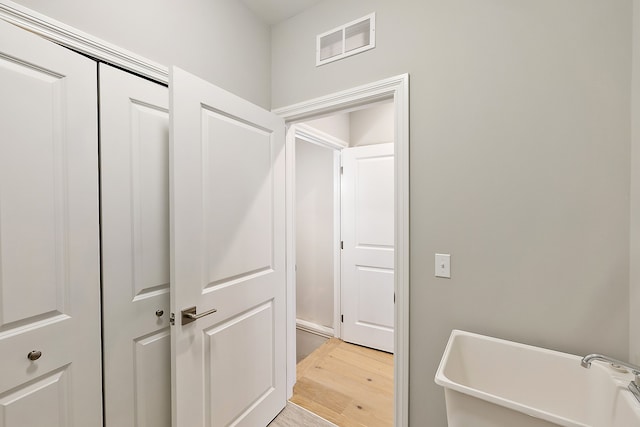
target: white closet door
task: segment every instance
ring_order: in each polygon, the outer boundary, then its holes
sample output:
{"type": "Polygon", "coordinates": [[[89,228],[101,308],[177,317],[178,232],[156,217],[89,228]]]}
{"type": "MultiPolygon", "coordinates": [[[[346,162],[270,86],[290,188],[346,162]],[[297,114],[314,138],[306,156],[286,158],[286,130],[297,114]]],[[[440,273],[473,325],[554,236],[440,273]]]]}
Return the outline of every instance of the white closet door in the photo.
{"type": "Polygon", "coordinates": [[[393,353],[394,312],[394,143],[388,143],[359,147],[347,148],[342,151],[343,170],[342,183],[342,236],[344,248],[342,252],[342,275],[341,279],[343,324],[342,325],[342,338],[346,341],[393,353]]]}
{"type": "Polygon", "coordinates": [[[105,419],[107,427],[169,427],[171,422],[169,295],[169,104],[167,88],[101,63],[100,68],[101,195],[103,286],[103,339],[105,419]]]}
{"type": "Polygon", "coordinates": [[[172,332],[172,352],[174,397],[173,426],[236,426],[257,427],[266,426],[286,404],[285,281],[285,180],[284,123],[282,119],[267,111],[174,67],[171,73],[171,183],[172,187],[171,244],[171,308],[176,317],[172,332]],[[192,313],[203,317],[193,321],[180,312],[190,308],[192,313]]]}
{"type": "Polygon", "coordinates": [[[4,427],[49,426],[102,426],[101,395],[98,191],[96,64],[97,63],[0,20],[0,356],[0,425],[4,427]]]}

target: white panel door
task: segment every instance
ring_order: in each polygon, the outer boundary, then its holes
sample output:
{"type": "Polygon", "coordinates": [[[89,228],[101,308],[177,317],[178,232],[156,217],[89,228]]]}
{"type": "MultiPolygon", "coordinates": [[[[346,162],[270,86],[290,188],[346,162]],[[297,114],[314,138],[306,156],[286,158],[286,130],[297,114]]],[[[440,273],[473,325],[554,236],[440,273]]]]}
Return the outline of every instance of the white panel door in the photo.
{"type": "Polygon", "coordinates": [[[360,147],[347,148],[342,151],[343,172],[342,181],[342,234],[343,246],[342,257],[341,298],[343,322],[342,327],[342,338],[346,341],[393,353],[394,315],[394,170],[393,143],[387,143],[360,147]]]}
{"type": "Polygon", "coordinates": [[[285,182],[284,121],[267,111],[174,67],[170,75],[171,107],[171,310],[175,315],[175,324],[172,328],[173,427],[198,426],[266,426],[286,404],[285,285],[285,182]],[[190,323],[181,311],[191,307],[202,317],[190,323]]]}
{"type": "Polygon", "coordinates": [[[107,427],[170,427],[171,419],[169,300],[169,99],[168,88],[100,63],[100,130],[102,258],[103,274],[103,339],[105,423],[107,427]]]}
{"type": "Polygon", "coordinates": [[[71,426],[102,426],[101,395],[99,246],[96,63],[0,20],[0,358],[0,427],[71,426]]]}

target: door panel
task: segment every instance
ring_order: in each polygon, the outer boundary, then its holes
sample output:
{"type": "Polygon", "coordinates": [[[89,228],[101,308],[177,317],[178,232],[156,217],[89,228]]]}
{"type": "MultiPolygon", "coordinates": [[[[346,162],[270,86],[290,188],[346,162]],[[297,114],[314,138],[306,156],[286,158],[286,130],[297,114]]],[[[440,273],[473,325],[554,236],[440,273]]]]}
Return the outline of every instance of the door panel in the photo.
{"type": "Polygon", "coordinates": [[[103,329],[105,376],[104,389],[106,426],[111,427],[170,426],[169,247],[169,139],[168,94],[167,88],[105,65],[100,64],[101,159],[103,279],[103,329]]]}
{"type": "Polygon", "coordinates": [[[284,193],[284,122],[275,115],[174,67],[171,72],[171,210],[171,309],[176,319],[172,332],[173,426],[208,426],[231,425],[254,427],[268,424],[286,404],[285,376],[285,285],[284,246],[285,242],[284,193]],[[184,322],[180,311],[195,306],[198,314],[218,310],[191,322],[184,322]]]}
{"type": "Polygon", "coordinates": [[[389,301],[393,301],[393,269],[383,268],[366,267],[359,265],[356,268],[356,284],[358,295],[358,303],[357,318],[360,325],[374,328],[393,329],[394,322],[393,315],[393,309],[389,310],[384,310],[377,304],[371,302],[381,302],[387,309],[389,305],[389,301]]]}
{"type": "Polygon", "coordinates": [[[68,208],[69,202],[64,186],[64,157],[67,153],[65,142],[61,137],[60,130],[64,125],[61,121],[62,97],[62,76],[55,76],[48,70],[37,69],[4,57],[0,63],[0,78],[7,87],[3,89],[3,106],[5,121],[14,115],[24,120],[31,118],[41,121],[42,126],[29,126],[21,130],[16,123],[6,123],[15,139],[7,137],[3,145],[0,160],[0,178],[2,182],[0,228],[2,239],[2,277],[0,321],[0,328],[7,330],[18,322],[22,325],[31,323],[37,318],[47,319],[66,314],[68,303],[63,296],[67,294],[69,283],[65,280],[68,255],[64,239],[68,231],[66,224],[69,214],[68,208]],[[22,139],[31,143],[16,143],[22,139]]]}
{"type": "Polygon", "coordinates": [[[269,302],[228,320],[205,331],[205,372],[209,380],[207,385],[208,397],[204,400],[209,403],[207,426],[224,426],[233,425],[239,414],[243,415],[247,409],[256,406],[274,390],[275,384],[273,337],[273,304],[269,302]],[[245,369],[233,371],[228,366],[244,365],[245,369]],[[263,330],[267,333],[256,336],[254,330],[263,330]],[[222,352],[218,349],[229,349],[222,352]]]}
{"type": "Polygon", "coordinates": [[[3,427],[44,426],[64,427],[70,425],[69,403],[72,398],[69,392],[69,370],[66,366],[20,387],[5,395],[0,401],[0,419],[3,427]]]}
{"type": "Polygon", "coordinates": [[[0,352],[3,362],[0,366],[0,418],[3,426],[46,425],[101,425],[101,397],[98,194],[96,64],[92,61],[4,22],[0,22],[0,128],[3,134],[0,143],[0,352]],[[26,355],[34,349],[42,355],[32,362],[26,355]]]}
{"type": "Polygon", "coordinates": [[[207,265],[208,273],[207,288],[232,281],[236,283],[248,279],[261,272],[271,270],[273,261],[273,181],[271,175],[271,132],[205,109],[203,113],[203,126],[202,145],[204,153],[203,176],[205,218],[215,218],[215,221],[206,221],[207,265]],[[233,183],[233,185],[219,185],[222,183],[233,183]]]}
{"type": "Polygon", "coordinates": [[[170,329],[166,327],[150,335],[135,339],[135,351],[133,365],[135,374],[134,379],[134,412],[129,414],[130,418],[135,416],[136,426],[169,426],[171,417],[170,394],[171,387],[170,380],[170,329]]]}
{"type": "Polygon", "coordinates": [[[130,93],[131,129],[130,147],[131,159],[131,203],[134,264],[136,299],[160,292],[167,294],[169,289],[169,231],[168,144],[168,90],[159,85],[135,78],[135,82],[131,79],[131,84],[155,95],[159,105],[153,105],[149,96],[143,100],[133,99],[130,93]]]}
{"type": "Polygon", "coordinates": [[[343,315],[342,338],[347,341],[393,353],[394,312],[394,170],[393,143],[343,149],[342,222],[342,235],[344,246],[342,253],[342,309],[343,315]]]}
{"type": "Polygon", "coordinates": [[[354,165],[355,179],[355,202],[356,228],[356,246],[362,247],[378,248],[386,253],[385,249],[393,250],[394,242],[394,228],[393,151],[389,154],[383,154],[382,147],[369,147],[360,149],[350,150],[345,155],[353,154],[356,156],[354,165]]]}

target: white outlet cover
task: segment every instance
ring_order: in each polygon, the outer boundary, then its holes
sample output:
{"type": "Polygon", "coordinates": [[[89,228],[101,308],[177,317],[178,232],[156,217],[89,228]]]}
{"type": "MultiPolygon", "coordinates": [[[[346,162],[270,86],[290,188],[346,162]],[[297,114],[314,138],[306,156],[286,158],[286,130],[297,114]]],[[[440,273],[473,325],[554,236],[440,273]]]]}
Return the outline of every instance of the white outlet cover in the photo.
{"type": "Polygon", "coordinates": [[[450,268],[450,254],[435,254],[435,277],[449,278],[451,277],[450,268]]]}

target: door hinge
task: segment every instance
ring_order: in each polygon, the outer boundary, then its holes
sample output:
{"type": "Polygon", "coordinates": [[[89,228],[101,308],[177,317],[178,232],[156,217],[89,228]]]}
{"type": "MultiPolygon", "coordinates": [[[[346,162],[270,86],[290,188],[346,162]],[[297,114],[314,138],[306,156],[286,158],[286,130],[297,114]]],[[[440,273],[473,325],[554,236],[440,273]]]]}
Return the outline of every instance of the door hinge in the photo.
{"type": "Polygon", "coordinates": [[[340,168],[340,174],[343,174],[344,170],[344,168],[342,165],[340,168]]]}
{"type": "Polygon", "coordinates": [[[343,251],[344,247],[344,242],[342,241],[341,240],[340,245],[340,246],[343,251]]]}
{"type": "Polygon", "coordinates": [[[172,326],[176,325],[175,324],[175,314],[173,313],[170,314],[170,319],[169,319],[171,327],[172,326]]]}
{"type": "Polygon", "coordinates": [[[341,314],[341,323],[344,323],[344,316],[345,315],[341,314]]]}

